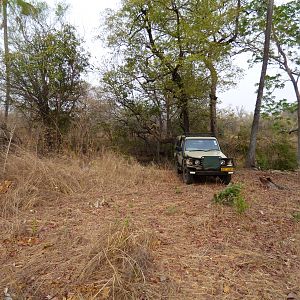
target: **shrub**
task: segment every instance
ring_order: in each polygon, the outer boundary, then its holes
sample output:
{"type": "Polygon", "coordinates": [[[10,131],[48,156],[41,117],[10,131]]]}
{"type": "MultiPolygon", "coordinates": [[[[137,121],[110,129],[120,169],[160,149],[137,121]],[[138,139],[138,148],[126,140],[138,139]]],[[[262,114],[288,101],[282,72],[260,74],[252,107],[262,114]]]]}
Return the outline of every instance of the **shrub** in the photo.
{"type": "Polygon", "coordinates": [[[248,205],[244,198],[241,194],[242,189],[242,185],[240,184],[230,184],[223,190],[217,194],[215,194],[213,200],[217,203],[225,205],[234,207],[238,213],[244,213],[248,207],[248,205]]]}
{"type": "Polygon", "coordinates": [[[276,137],[270,144],[267,140],[265,143],[261,143],[258,149],[257,158],[257,162],[259,167],[264,170],[268,169],[287,170],[293,170],[297,169],[297,164],[296,149],[291,141],[284,137],[276,137]]]}

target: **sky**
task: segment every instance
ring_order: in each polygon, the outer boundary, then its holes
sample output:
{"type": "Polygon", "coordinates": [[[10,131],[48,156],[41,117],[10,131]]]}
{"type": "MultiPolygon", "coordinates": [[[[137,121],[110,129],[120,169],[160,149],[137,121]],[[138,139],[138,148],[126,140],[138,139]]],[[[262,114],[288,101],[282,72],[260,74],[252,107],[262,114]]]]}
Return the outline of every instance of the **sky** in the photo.
{"type": "MultiPolygon", "coordinates": [[[[106,52],[101,43],[96,37],[99,33],[99,29],[101,16],[106,8],[117,9],[121,5],[119,0],[84,0],[66,0],[65,2],[71,5],[70,6],[68,16],[68,21],[77,28],[79,34],[85,41],[85,47],[91,54],[91,63],[97,65],[105,59],[105,54],[106,52]]],[[[238,108],[243,108],[249,112],[253,112],[255,107],[256,97],[256,83],[259,82],[260,76],[261,65],[259,64],[250,69],[247,63],[248,56],[244,55],[238,58],[235,62],[240,68],[244,69],[244,75],[238,82],[236,86],[229,89],[224,92],[218,94],[219,106],[221,108],[231,108],[235,110],[238,108]]],[[[295,98],[292,86],[288,81],[286,88],[277,92],[276,95],[278,99],[286,98],[290,101],[294,101],[295,98]]],[[[98,84],[97,75],[97,71],[96,70],[89,75],[89,79],[94,85],[98,84]]],[[[58,2],[55,0],[45,0],[52,7],[58,2]]]]}

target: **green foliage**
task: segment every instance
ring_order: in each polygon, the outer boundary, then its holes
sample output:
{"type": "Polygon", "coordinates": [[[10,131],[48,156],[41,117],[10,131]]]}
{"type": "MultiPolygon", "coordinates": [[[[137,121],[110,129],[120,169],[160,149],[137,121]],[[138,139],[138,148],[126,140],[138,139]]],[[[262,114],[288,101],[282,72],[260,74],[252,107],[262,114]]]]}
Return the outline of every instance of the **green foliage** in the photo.
{"type": "Polygon", "coordinates": [[[214,201],[217,203],[223,204],[225,205],[232,206],[235,199],[236,198],[240,195],[242,188],[241,184],[230,184],[223,190],[217,194],[214,195],[214,201]]]}
{"type": "Polygon", "coordinates": [[[166,209],[166,210],[165,214],[170,216],[175,214],[179,212],[179,210],[178,206],[174,205],[170,205],[172,206],[168,206],[166,209]]]}
{"type": "Polygon", "coordinates": [[[296,102],[291,103],[286,99],[277,100],[273,94],[276,89],[281,89],[285,87],[285,82],[281,74],[277,74],[274,76],[266,76],[265,87],[266,92],[265,93],[262,106],[262,117],[266,119],[283,120],[284,114],[294,114],[297,110],[298,106],[296,102]]]}
{"type": "MultiPolygon", "coordinates": [[[[29,92],[33,92],[38,97],[37,92],[46,85],[47,91],[43,90],[43,95],[46,96],[46,100],[55,102],[60,95],[70,96],[75,93],[81,73],[87,65],[87,57],[81,51],[80,46],[80,42],[75,35],[75,29],[67,25],[60,30],[53,30],[44,34],[36,33],[28,44],[26,42],[20,50],[11,54],[12,68],[12,73],[15,77],[15,87],[18,83],[17,80],[25,79],[30,80],[25,87],[29,92]],[[36,81],[40,81],[40,86],[36,86],[30,79],[35,75],[36,81]]],[[[15,89],[16,94],[19,91],[15,89]]]]}
{"type": "Polygon", "coordinates": [[[12,11],[12,12],[16,13],[16,9],[17,11],[18,9],[21,14],[26,16],[33,15],[37,12],[36,7],[30,3],[23,0],[3,0],[2,2],[1,0],[0,13],[2,13],[2,5],[4,5],[8,6],[12,11]],[[3,1],[3,4],[2,3],[3,1]]]}
{"type": "Polygon", "coordinates": [[[33,219],[31,223],[31,233],[34,237],[37,233],[39,228],[38,227],[38,223],[37,219],[33,219]]]}
{"type": "Polygon", "coordinates": [[[294,221],[296,222],[300,222],[300,212],[294,212],[292,215],[294,221]]]}
{"type": "Polygon", "coordinates": [[[264,170],[270,169],[283,170],[293,170],[297,169],[297,163],[296,150],[294,145],[288,139],[283,136],[277,135],[272,142],[267,142],[264,146],[260,141],[257,154],[257,163],[260,168],[264,170]]]}
{"type": "MultiPolygon", "coordinates": [[[[23,112],[32,121],[41,121],[46,128],[54,132],[54,136],[59,136],[67,130],[71,120],[72,114],[79,103],[80,98],[83,94],[85,86],[81,78],[87,69],[89,56],[83,49],[81,45],[82,41],[77,37],[75,28],[67,24],[57,24],[47,23],[47,19],[41,19],[38,15],[35,20],[31,20],[31,29],[24,20],[20,19],[19,22],[24,22],[23,31],[15,33],[14,40],[14,49],[9,56],[9,60],[11,91],[14,106],[23,112]]],[[[46,7],[40,6],[39,15],[44,16],[46,7]]],[[[0,73],[0,79],[5,80],[5,71],[3,67],[0,73]]]]}
{"type": "Polygon", "coordinates": [[[240,214],[244,213],[249,207],[249,206],[245,200],[242,196],[240,196],[236,198],[234,202],[234,206],[237,212],[240,214]]]}
{"type": "Polygon", "coordinates": [[[274,10],[274,18],[273,23],[280,42],[283,45],[287,45],[290,47],[289,51],[289,55],[293,53],[296,54],[292,48],[294,46],[298,47],[300,40],[300,4],[298,0],[289,1],[281,5],[276,6],[274,10]]]}
{"type": "Polygon", "coordinates": [[[180,187],[175,187],[175,193],[178,194],[182,194],[183,192],[180,187]]]}
{"type": "Polygon", "coordinates": [[[229,184],[226,188],[217,194],[215,194],[213,199],[215,203],[221,204],[234,207],[239,214],[244,213],[247,209],[249,207],[247,203],[241,193],[242,191],[242,185],[240,184],[229,184]]]}
{"type": "Polygon", "coordinates": [[[12,5],[16,6],[21,10],[21,14],[26,15],[26,16],[33,15],[37,12],[35,6],[34,7],[31,3],[21,0],[13,0],[15,1],[10,1],[12,5]]]}
{"type": "Polygon", "coordinates": [[[103,77],[106,91],[108,95],[116,104],[119,111],[126,112],[117,115],[132,132],[143,139],[154,138],[161,139],[184,130],[188,121],[192,130],[207,128],[209,123],[207,115],[210,84],[208,65],[212,65],[219,79],[222,75],[217,71],[222,70],[225,80],[216,80],[215,85],[227,85],[232,82],[230,74],[234,73],[229,56],[231,48],[229,40],[235,32],[236,17],[239,11],[236,2],[231,0],[224,3],[219,3],[215,1],[175,1],[166,0],[160,1],[134,1],[128,0],[123,2],[121,9],[106,16],[106,30],[105,34],[107,45],[118,53],[122,53],[123,58],[117,67],[111,65],[103,77]],[[142,101],[144,106],[140,111],[142,101]]]}

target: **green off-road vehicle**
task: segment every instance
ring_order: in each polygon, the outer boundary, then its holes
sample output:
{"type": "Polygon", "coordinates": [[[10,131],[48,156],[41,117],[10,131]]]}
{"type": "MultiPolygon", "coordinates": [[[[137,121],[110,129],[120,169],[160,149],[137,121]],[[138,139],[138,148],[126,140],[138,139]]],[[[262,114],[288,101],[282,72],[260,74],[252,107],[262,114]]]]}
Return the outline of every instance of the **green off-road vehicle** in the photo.
{"type": "Polygon", "coordinates": [[[187,185],[193,183],[195,175],[210,176],[214,176],[219,177],[224,184],[229,184],[231,180],[231,176],[234,171],[234,163],[232,158],[228,158],[222,153],[217,139],[212,136],[206,136],[202,134],[192,134],[188,135],[182,135],[177,137],[176,142],[174,155],[176,167],[179,174],[182,174],[183,180],[187,185]]]}

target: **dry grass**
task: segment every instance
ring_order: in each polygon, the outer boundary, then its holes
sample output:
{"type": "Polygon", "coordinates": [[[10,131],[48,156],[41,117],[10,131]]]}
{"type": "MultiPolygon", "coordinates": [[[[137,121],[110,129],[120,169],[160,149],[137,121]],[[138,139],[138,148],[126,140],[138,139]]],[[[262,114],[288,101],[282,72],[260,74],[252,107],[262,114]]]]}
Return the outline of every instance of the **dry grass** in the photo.
{"type": "Polygon", "coordinates": [[[114,299],[139,299],[148,292],[146,286],[146,273],[151,264],[151,257],[150,250],[153,249],[153,238],[147,233],[143,233],[134,231],[126,220],[114,227],[101,236],[101,240],[96,241],[94,245],[87,251],[78,257],[78,269],[79,273],[75,273],[75,277],[79,285],[77,292],[86,297],[86,288],[92,288],[90,298],[95,299],[99,294],[103,298],[111,296],[114,299]]]}
{"type": "Polygon", "coordinates": [[[151,253],[154,241],[152,234],[136,228],[127,218],[114,216],[108,220],[90,220],[91,216],[110,204],[104,200],[104,195],[130,192],[136,187],[153,179],[153,174],[158,171],[153,167],[146,169],[134,161],[110,152],[103,152],[99,157],[89,161],[66,158],[40,158],[29,152],[19,152],[8,157],[6,171],[0,178],[0,182],[10,182],[0,193],[0,205],[2,216],[0,223],[3,238],[0,253],[3,275],[0,280],[0,288],[8,287],[15,299],[43,299],[50,296],[60,300],[64,295],[68,299],[139,299],[147,295],[147,299],[156,292],[149,288],[146,279],[151,263],[151,253]]]}
{"type": "Polygon", "coordinates": [[[29,237],[23,236],[16,239],[6,240],[7,255],[15,255],[11,251],[16,251],[17,247],[27,248],[26,255],[19,257],[17,262],[13,265],[3,264],[2,268],[5,272],[0,281],[0,287],[8,287],[14,299],[47,299],[60,299],[64,297],[71,299],[139,299],[144,295],[148,300],[154,292],[147,283],[146,277],[152,264],[151,255],[153,244],[151,234],[138,230],[126,222],[122,221],[106,229],[90,234],[76,235],[65,232],[72,229],[68,227],[57,231],[56,236],[45,240],[39,235],[29,237]]]}
{"type": "Polygon", "coordinates": [[[94,191],[118,192],[142,184],[153,175],[154,169],[148,168],[147,169],[138,164],[132,159],[127,159],[112,152],[104,152],[96,159],[85,162],[78,159],[64,158],[39,158],[34,154],[23,151],[16,154],[9,155],[6,167],[6,172],[0,175],[0,182],[7,180],[12,183],[12,187],[5,193],[0,194],[0,208],[3,214],[17,213],[21,209],[26,209],[41,205],[54,200],[64,195],[68,195],[92,193],[94,191]]]}
{"type": "Polygon", "coordinates": [[[7,287],[14,299],[67,299],[71,300],[110,299],[249,299],[262,300],[285,299],[289,292],[300,294],[300,237],[299,233],[300,195],[300,174],[295,172],[254,172],[241,170],[234,175],[233,181],[243,183],[244,195],[250,207],[242,216],[229,207],[212,204],[213,195],[223,189],[223,185],[212,182],[198,182],[193,185],[185,186],[172,170],[163,170],[153,166],[143,167],[134,161],[106,151],[93,160],[83,161],[76,158],[39,158],[29,153],[22,152],[8,156],[7,173],[0,175],[0,186],[6,180],[13,183],[4,187],[0,195],[1,220],[0,263],[2,267],[0,279],[0,291],[7,287]],[[285,189],[281,190],[267,190],[260,184],[259,176],[269,176],[285,189]]]}

